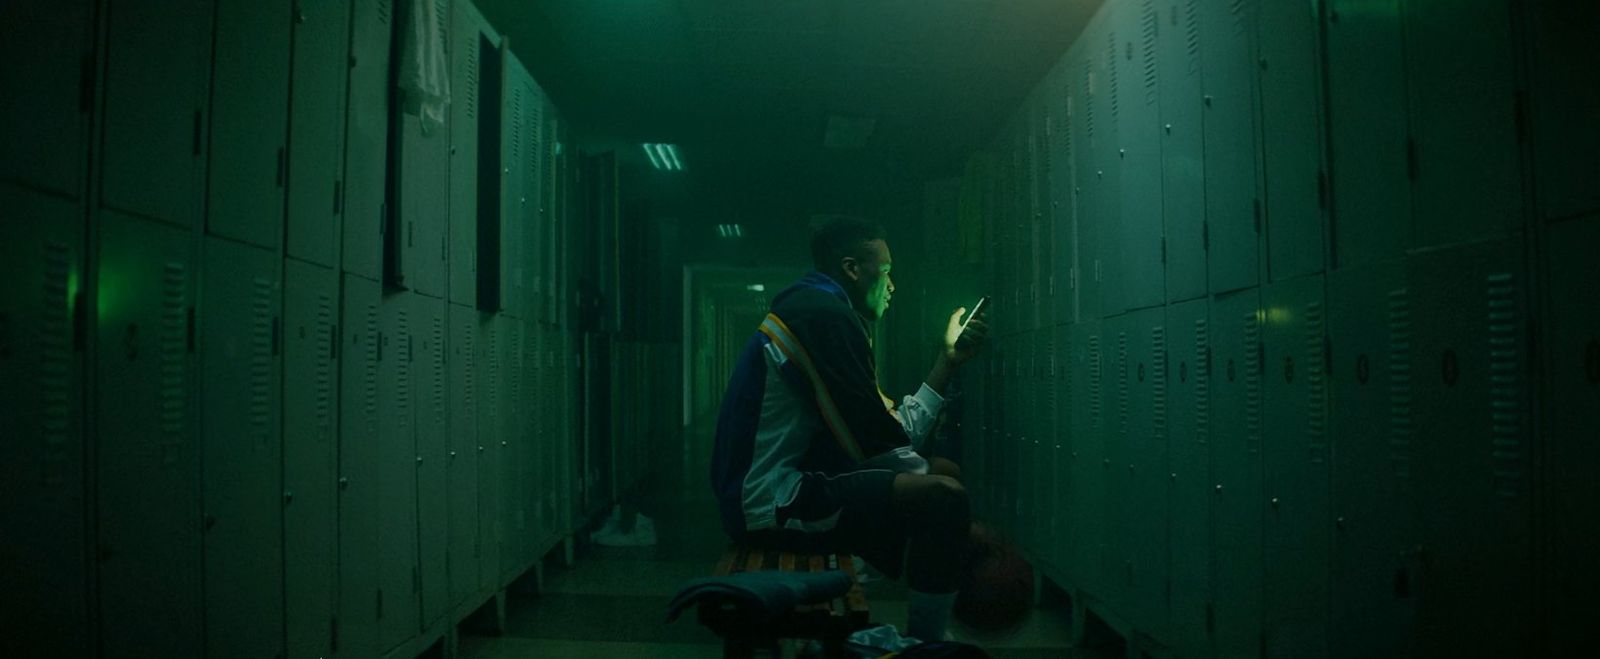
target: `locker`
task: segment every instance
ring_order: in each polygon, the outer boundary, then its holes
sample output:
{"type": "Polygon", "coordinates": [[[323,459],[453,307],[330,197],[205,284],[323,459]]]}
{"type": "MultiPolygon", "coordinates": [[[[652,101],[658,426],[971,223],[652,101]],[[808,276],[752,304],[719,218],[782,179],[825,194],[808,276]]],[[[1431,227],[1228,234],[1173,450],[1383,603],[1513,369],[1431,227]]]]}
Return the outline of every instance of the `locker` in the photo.
{"type": "Polygon", "coordinates": [[[342,277],[339,432],[338,464],[339,640],[336,651],[346,656],[369,656],[379,654],[380,576],[380,433],[380,375],[388,373],[380,368],[384,324],[381,285],[375,280],[345,273],[342,277]]]}
{"type": "Polygon", "coordinates": [[[561,124],[556,109],[542,88],[538,89],[540,119],[542,128],[537,148],[539,183],[538,226],[540,226],[537,255],[542,283],[538,288],[542,321],[554,322],[556,314],[556,236],[557,217],[556,213],[558,174],[555,163],[557,132],[561,124]]]}
{"type": "Polygon", "coordinates": [[[1051,82],[1055,89],[1046,99],[1053,107],[1051,125],[1049,187],[1051,210],[1053,258],[1050,272],[1053,282],[1051,289],[1055,304],[1055,323],[1077,322],[1078,297],[1074,282],[1074,270],[1077,266],[1079,241],[1076,231],[1076,196],[1075,191],[1076,171],[1075,136],[1080,132],[1076,125],[1077,98],[1073,82],[1074,69],[1071,57],[1063,57],[1051,82]]]}
{"type": "Polygon", "coordinates": [[[1535,189],[1541,216],[1548,220],[1577,217],[1600,208],[1600,132],[1589,119],[1600,115],[1600,90],[1593,82],[1600,78],[1600,50],[1594,49],[1592,36],[1600,31],[1600,8],[1591,3],[1531,2],[1527,11],[1527,42],[1532,44],[1529,83],[1532,149],[1535,189]]]}
{"type": "Polygon", "coordinates": [[[1091,320],[1073,326],[1073,389],[1083,395],[1075,397],[1072,413],[1073,422],[1069,458],[1071,516],[1079,528],[1074,540],[1076,550],[1069,572],[1079,588],[1095,593],[1104,592],[1103,584],[1107,576],[1099,569],[1102,544],[1106,541],[1102,513],[1106,501],[1104,467],[1102,463],[1105,448],[1101,440],[1106,424],[1104,406],[1106,361],[1104,357],[1101,321],[1091,320]]]}
{"type": "Polygon", "coordinates": [[[1411,245],[1412,227],[1407,126],[1394,118],[1408,112],[1405,70],[1392,64],[1403,60],[1402,22],[1398,11],[1366,11],[1366,0],[1332,0],[1325,22],[1329,128],[1328,136],[1331,165],[1333,264],[1337,267],[1351,267],[1400,256],[1411,245]]]}
{"type": "Polygon", "coordinates": [[[92,46],[91,1],[79,0],[68,2],[12,2],[0,9],[0,59],[17,64],[0,69],[0,89],[17,90],[0,99],[0,125],[6,126],[0,145],[0,179],[78,199],[83,194],[87,119],[90,109],[85,87],[93,84],[94,58],[92,46]]]}
{"type": "Polygon", "coordinates": [[[1272,282],[1323,271],[1324,263],[1323,208],[1325,196],[1325,174],[1321,149],[1322,122],[1321,75],[1317,6],[1304,2],[1261,2],[1259,20],[1259,65],[1260,139],[1264,177],[1263,204],[1267,236],[1267,264],[1272,282]]]}
{"type": "Polygon", "coordinates": [[[0,372],[0,437],[0,507],[0,528],[10,529],[4,552],[5,571],[0,586],[8,594],[0,611],[14,631],[9,643],[46,654],[81,655],[90,652],[87,554],[89,539],[86,521],[84,413],[83,348],[73,340],[82,304],[84,204],[0,184],[0,208],[7,209],[6,234],[0,257],[9,286],[0,291],[0,372]]]}
{"type": "Polygon", "coordinates": [[[283,467],[284,489],[284,600],[289,604],[285,613],[289,656],[329,656],[332,652],[337,558],[337,457],[338,363],[335,353],[339,345],[339,280],[336,270],[290,258],[284,260],[283,467]]]}
{"type": "Polygon", "coordinates": [[[1115,156],[1119,161],[1120,185],[1118,189],[1119,221],[1115,224],[1119,257],[1111,265],[1118,281],[1113,290],[1120,291],[1117,312],[1162,305],[1165,298],[1164,285],[1161,130],[1159,123],[1157,45],[1158,19],[1153,0],[1146,0],[1138,5],[1128,4],[1116,7],[1112,16],[1115,67],[1110,79],[1114,98],[1110,111],[1118,132],[1115,156]]]}
{"type": "Polygon", "coordinates": [[[194,656],[204,654],[200,477],[201,463],[195,403],[196,368],[191,319],[195,296],[195,246],[191,232],[106,210],[100,216],[100,248],[97,275],[97,352],[109,358],[96,360],[96,390],[117,394],[97,397],[97,418],[119,420],[100,429],[95,455],[100,642],[106,647],[138,648],[153,655],[194,656]]]}
{"type": "Polygon", "coordinates": [[[344,203],[344,142],[350,37],[351,0],[296,5],[291,79],[286,254],[321,266],[338,267],[340,219],[344,203]]]}
{"type": "Polygon", "coordinates": [[[1035,319],[1035,327],[1043,328],[1053,325],[1055,316],[1052,272],[1051,268],[1054,224],[1049,192],[1050,161],[1051,151],[1048,146],[1050,136],[1049,79],[1047,78],[1036,91],[1034,100],[1030,103],[1029,140],[1030,158],[1033,164],[1030,179],[1030,204],[1033,209],[1030,248],[1033,254],[1031,265],[1035,319]]]}
{"type": "Polygon", "coordinates": [[[1115,13],[1103,12],[1099,17],[1104,19],[1099,29],[1084,33],[1091,36],[1085,45],[1093,68],[1095,88],[1091,91],[1090,144],[1091,169],[1086,180],[1091,191],[1091,212],[1095,214],[1097,237],[1097,254],[1092,275],[1099,285],[1098,314],[1109,317],[1124,310],[1124,301],[1130,298],[1125,260],[1138,257],[1125,254],[1125,236],[1134,230],[1123,225],[1122,175],[1127,166],[1121,133],[1121,85],[1135,82],[1119,80],[1117,60],[1122,51],[1116,29],[1120,26],[1115,13]]]}
{"type": "Polygon", "coordinates": [[[1262,610],[1262,408],[1261,306],[1256,288],[1212,298],[1209,315],[1212,328],[1211,427],[1210,439],[1213,488],[1212,501],[1212,595],[1211,606],[1214,649],[1218,656],[1256,655],[1260,650],[1262,610]]]}
{"type": "Polygon", "coordinates": [[[450,384],[448,397],[450,404],[447,471],[449,544],[448,549],[450,602],[457,603],[482,591],[478,578],[477,563],[480,553],[478,523],[478,414],[481,400],[478,337],[478,315],[471,307],[451,304],[448,310],[449,332],[447,348],[450,384]]]}
{"type": "Polygon", "coordinates": [[[1412,143],[1415,162],[1414,202],[1416,247],[1440,246],[1473,240],[1504,237],[1523,224],[1517,98],[1513,70],[1517,59],[1511,46],[1511,6],[1496,0],[1472,0],[1444,5],[1426,2],[1407,2],[1404,13],[1405,45],[1412,143]]]}
{"type": "Polygon", "coordinates": [[[1059,337],[1058,326],[1051,325],[1041,329],[1035,355],[1038,371],[1038,391],[1035,408],[1036,423],[1032,464],[1036,479],[1030,493],[1030,499],[1036,503],[1035,527],[1036,546],[1034,553],[1039,561],[1053,569],[1059,565],[1055,552],[1057,518],[1065,512],[1057,507],[1055,495],[1057,447],[1056,424],[1059,401],[1057,386],[1058,365],[1056,359],[1059,337]]]}
{"type": "Polygon", "coordinates": [[[447,593],[449,581],[447,558],[449,543],[448,517],[450,506],[447,484],[449,463],[450,393],[448,389],[446,304],[444,300],[415,294],[412,299],[414,304],[417,343],[414,364],[416,381],[416,462],[422,619],[425,628],[447,613],[453,613],[447,593]]]}
{"type": "MultiPolygon", "coordinates": [[[[550,541],[557,532],[557,499],[562,490],[559,466],[559,450],[563,436],[562,419],[563,415],[562,394],[556,375],[559,359],[556,343],[560,336],[556,331],[542,327],[536,329],[538,366],[535,372],[537,384],[533,396],[537,411],[532,424],[536,433],[537,465],[534,478],[538,525],[541,536],[550,541]]],[[[646,377],[645,382],[663,382],[664,378],[646,377]]],[[[658,404],[666,401],[664,397],[655,400],[658,404]]],[[[648,395],[643,400],[652,400],[648,395]]]]}
{"type": "Polygon", "coordinates": [[[501,152],[503,165],[501,211],[501,309],[510,316],[520,318],[528,311],[526,303],[528,292],[527,271],[526,234],[533,229],[528,226],[526,209],[530,192],[527,188],[528,131],[527,108],[531,101],[529,88],[531,77],[518,59],[507,50],[504,54],[504,77],[502,81],[504,109],[501,152]]]}
{"type": "Polygon", "coordinates": [[[500,516],[502,491],[501,485],[505,430],[503,422],[505,342],[511,319],[503,315],[480,314],[478,349],[481,393],[478,422],[478,486],[477,501],[479,525],[478,535],[479,553],[478,569],[480,590],[495,591],[505,584],[500,579],[502,520],[500,516]]]}
{"type": "Polygon", "coordinates": [[[1139,522],[1126,510],[1132,506],[1131,482],[1125,472],[1126,466],[1132,464],[1131,429],[1133,425],[1131,391],[1130,341],[1137,343],[1137,338],[1131,338],[1133,322],[1125,315],[1106,318],[1102,346],[1104,364],[1104,401],[1105,429],[1098,435],[1102,446],[1100,473],[1105,500],[1100,513],[1103,531],[1099,568],[1104,577],[1097,593],[1109,610],[1126,620],[1131,619],[1130,610],[1133,605],[1131,591],[1133,564],[1131,557],[1133,525],[1139,522]]]}
{"type": "Polygon", "coordinates": [[[1166,425],[1168,433],[1168,507],[1170,536],[1169,571],[1171,582],[1169,644],[1179,657],[1204,657],[1212,654],[1207,624],[1212,585],[1210,569],[1212,483],[1210,469],[1210,376],[1211,335],[1207,301],[1203,299],[1167,306],[1165,318],[1168,336],[1166,425]]]}
{"type": "Polygon", "coordinates": [[[1125,326],[1128,333],[1127,385],[1129,392],[1125,464],[1112,466],[1117,478],[1123,479],[1126,499],[1113,506],[1126,515],[1127,615],[1135,627],[1159,638],[1166,637],[1168,570],[1168,497],[1169,479],[1167,434],[1168,428],[1167,369],[1168,338],[1164,309],[1156,308],[1129,313],[1125,326]]]}
{"type": "Polygon", "coordinates": [[[388,652],[417,634],[420,629],[420,591],[418,485],[416,426],[417,406],[421,397],[417,393],[416,342],[425,326],[418,320],[416,294],[402,291],[385,294],[380,309],[379,377],[378,398],[379,420],[377,443],[379,580],[378,609],[380,648],[388,652]]]}
{"type": "Polygon", "coordinates": [[[485,41],[494,41],[486,22],[470,2],[454,2],[453,7],[451,58],[451,87],[454,99],[450,106],[449,252],[448,265],[449,300],[453,304],[476,305],[478,259],[479,145],[480,136],[479,123],[487,119],[480,107],[486,97],[480,94],[483,62],[485,41]]]}
{"type": "Polygon", "coordinates": [[[1546,352],[1540,363],[1545,367],[1545,415],[1547,432],[1544,444],[1544,505],[1540,513],[1544,528],[1545,574],[1541,584],[1548,596],[1546,631],[1550,655],[1572,655],[1593,644],[1594,629],[1580,622],[1594,619],[1597,606],[1592,596],[1600,579],[1593,558],[1600,549],[1596,507],[1600,497],[1590,468],[1597,463],[1595,437],[1600,434],[1600,420],[1593,411],[1600,408],[1600,312],[1591,288],[1600,278],[1600,266],[1593,257],[1593,246],[1600,242],[1600,221],[1593,217],[1550,227],[1547,242],[1550,248],[1545,281],[1549,291],[1545,306],[1546,352]]]}
{"type": "Polygon", "coordinates": [[[1068,325],[1059,325],[1052,329],[1055,335],[1051,358],[1054,395],[1052,406],[1054,413],[1050,435],[1050,484],[1047,495],[1050,503],[1049,530],[1047,536],[1046,555],[1059,574],[1070,574],[1078,526],[1070,496],[1072,485],[1069,456],[1072,445],[1073,410],[1072,327],[1068,325]]]}
{"type": "Polygon", "coordinates": [[[1407,279],[1414,286],[1417,322],[1412,368],[1417,384],[1416,398],[1418,513],[1420,544],[1423,550],[1418,607],[1419,655],[1471,654],[1512,655],[1533,643],[1532,500],[1529,390],[1526,283],[1520,241],[1499,241],[1419,255],[1408,260],[1407,279]],[[1460,628],[1496,628],[1492,639],[1461,639],[1460,628]]]}
{"type": "Polygon", "coordinates": [[[1200,45],[1199,4],[1196,0],[1163,0],[1156,5],[1157,37],[1156,67],[1160,157],[1166,300],[1175,302],[1203,297],[1206,291],[1206,241],[1202,128],[1201,55],[1200,45]]]}
{"type": "Polygon", "coordinates": [[[1264,362],[1262,461],[1265,500],[1263,504],[1264,628],[1266,651],[1271,656],[1322,657],[1328,656],[1330,521],[1328,496],[1331,453],[1327,434],[1327,312],[1322,275],[1315,275],[1271,284],[1263,290],[1264,324],[1262,331],[1264,362]]]}
{"type": "Polygon", "coordinates": [[[282,477],[283,457],[281,426],[281,262],[271,251],[221,238],[207,237],[203,244],[204,255],[198,324],[200,332],[198,349],[203,375],[200,402],[202,415],[204,579],[207,654],[215,656],[269,655],[282,652],[284,621],[283,511],[286,500],[282,477]]]}
{"type": "Polygon", "coordinates": [[[1255,24],[1256,0],[1243,0],[1230,3],[1200,3],[1199,15],[1202,80],[1202,138],[1206,227],[1208,234],[1208,280],[1211,293],[1220,293],[1255,286],[1259,275],[1260,200],[1255,117],[1255,24]]]}
{"type": "Polygon", "coordinates": [[[524,362],[525,320],[509,319],[502,336],[500,362],[502,381],[500,414],[501,418],[499,490],[501,494],[501,561],[499,566],[501,583],[507,583],[522,572],[529,546],[528,519],[525,496],[527,439],[526,402],[524,387],[526,372],[524,362]]]}
{"type": "Polygon", "coordinates": [[[391,113],[389,95],[391,41],[394,33],[394,3],[383,0],[353,0],[350,34],[350,59],[345,136],[345,199],[343,218],[342,262],[344,271],[375,281],[383,281],[383,242],[389,215],[386,192],[389,170],[389,125],[391,113]]]}
{"type": "Polygon", "coordinates": [[[1329,617],[1331,654],[1337,657],[1414,656],[1415,584],[1420,558],[1416,551],[1416,431],[1413,409],[1416,378],[1412,370],[1415,301],[1406,281],[1403,261],[1390,261],[1348,268],[1329,275],[1327,293],[1332,364],[1330,368],[1332,477],[1332,610],[1329,617]]]}
{"type": "Polygon", "coordinates": [[[277,250],[282,239],[288,164],[287,141],[289,102],[291,1],[287,0],[220,0],[217,4],[212,75],[209,150],[207,228],[209,234],[277,250]]]}
{"type": "Polygon", "coordinates": [[[396,200],[400,213],[395,227],[399,233],[395,236],[397,284],[422,295],[437,297],[447,294],[446,286],[448,249],[450,185],[451,179],[449,170],[450,126],[446,124],[429,130],[424,128],[419,117],[407,111],[399,116],[399,170],[397,174],[396,200]]]}
{"type": "Polygon", "coordinates": [[[106,16],[102,125],[101,204],[135,216],[194,227],[202,215],[206,144],[205,123],[209,110],[209,90],[213,16],[211,2],[188,0],[178,3],[143,3],[121,7],[106,16]]]}

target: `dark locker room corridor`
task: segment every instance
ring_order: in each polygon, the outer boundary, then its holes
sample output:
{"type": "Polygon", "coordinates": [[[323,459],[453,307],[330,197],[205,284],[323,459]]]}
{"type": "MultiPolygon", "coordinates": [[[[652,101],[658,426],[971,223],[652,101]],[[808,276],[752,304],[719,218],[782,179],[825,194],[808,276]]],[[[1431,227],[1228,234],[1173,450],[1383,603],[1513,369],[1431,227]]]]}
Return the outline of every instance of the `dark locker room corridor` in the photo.
{"type": "MultiPolygon", "coordinates": [[[[1600,2],[1561,0],[4,0],[0,11],[0,655],[22,657],[678,657],[830,655],[840,634],[888,653],[887,632],[947,627],[951,641],[994,657],[1590,657],[1600,638],[1600,2]],[[721,490],[728,439],[746,431],[740,404],[775,419],[793,407],[810,479],[838,477],[812,458],[835,449],[863,472],[885,463],[825,384],[846,351],[874,424],[916,447],[893,482],[946,483],[980,528],[956,592],[922,591],[867,561],[752,551],[726,506],[798,506],[802,469],[786,464],[782,497],[721,490]],[[832,579],[848,591],[780,613],[827,628],[812,640],[719,625],[714,605],[662,622],[680,586],[757,567],[832,579]],[[829,351],[778,309],[794,291],[830,290],[863,330],[829,351]],[[819,264],[843,225],[852,266],[875,263],[855,280],[819,264]],[[984,299],[986,331],[964,336],[952,313],[984,299]],[[753,394],[752,363],[777,373],[753,394]]],[[[930,531],[893,517],[912,563],[930,531]]],[[[832,528],[833,521],[790,518],[769,530],[832,528]]]]}

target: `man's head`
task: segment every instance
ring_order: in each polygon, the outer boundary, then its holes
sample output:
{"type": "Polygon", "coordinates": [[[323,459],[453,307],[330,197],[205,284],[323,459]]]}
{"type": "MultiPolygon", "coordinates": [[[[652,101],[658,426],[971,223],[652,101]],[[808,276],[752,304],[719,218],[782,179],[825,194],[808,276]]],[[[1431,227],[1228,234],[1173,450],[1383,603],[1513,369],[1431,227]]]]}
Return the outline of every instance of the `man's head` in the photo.
{"type": "Polygon", "coordinates": [[[832,277],[844,287],[854,308],[870,322],[880,319],[888,307],[894,286],[890,278],[891,258],[886,242],[886,233],[880,225],[856,218],[844,216],[831,216],[814,226],[811,243],[814,266],[817,270],[832,277]]]}

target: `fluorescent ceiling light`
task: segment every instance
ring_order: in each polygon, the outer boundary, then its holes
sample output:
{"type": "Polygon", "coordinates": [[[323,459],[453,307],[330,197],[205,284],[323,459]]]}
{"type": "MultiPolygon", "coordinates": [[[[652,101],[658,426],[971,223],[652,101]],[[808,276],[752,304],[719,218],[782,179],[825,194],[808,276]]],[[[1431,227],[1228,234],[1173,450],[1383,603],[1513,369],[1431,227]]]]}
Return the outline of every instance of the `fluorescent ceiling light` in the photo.
{"type": "Polygon", "coordinates": [[[675,146],[670,144],[644,143],[642,147],[654,168],[658,170],[682,171],[683,167],[675,146]]]}

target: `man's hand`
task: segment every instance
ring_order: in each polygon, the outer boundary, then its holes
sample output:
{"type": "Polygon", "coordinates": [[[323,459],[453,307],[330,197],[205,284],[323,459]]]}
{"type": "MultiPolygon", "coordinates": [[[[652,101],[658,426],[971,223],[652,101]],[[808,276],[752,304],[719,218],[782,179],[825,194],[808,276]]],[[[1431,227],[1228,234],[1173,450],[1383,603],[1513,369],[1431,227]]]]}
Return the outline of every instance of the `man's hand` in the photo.
{"type": "Polygon", "coordinates": [[[949,318],[943,340],[943,357],[955,365],[960,365],[978,355],[987,336],[987,327],[984,321],[985,314],[980,313],[978,317],[972,319],[962,331],[962,317],[968,310],[963,306],[953,311],[949,318]]]}

